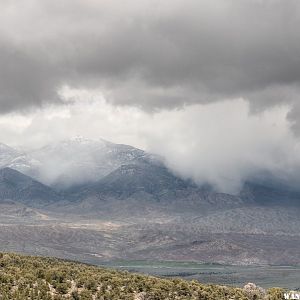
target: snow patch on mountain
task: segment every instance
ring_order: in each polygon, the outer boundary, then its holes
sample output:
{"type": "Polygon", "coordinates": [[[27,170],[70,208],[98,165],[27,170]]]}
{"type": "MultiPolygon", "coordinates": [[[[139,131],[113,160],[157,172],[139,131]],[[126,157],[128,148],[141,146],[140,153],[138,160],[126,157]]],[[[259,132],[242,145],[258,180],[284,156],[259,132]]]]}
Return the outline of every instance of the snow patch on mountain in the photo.
{"type": "Polygon", "coordinates": [[[31,176],[45,184],[59,188],[67,188],[76,185],[80,185],[89,182],[96,182],[121,166],[146,157],[150,159],[150,155],[139,149],[126,145],[112,143],[103,139],[92,140],[79,136],[75,137],[55,143],[47,145],[39,149],[22,151],[17,150],[0,143],[0,167],[9,167],[31,176]]]}

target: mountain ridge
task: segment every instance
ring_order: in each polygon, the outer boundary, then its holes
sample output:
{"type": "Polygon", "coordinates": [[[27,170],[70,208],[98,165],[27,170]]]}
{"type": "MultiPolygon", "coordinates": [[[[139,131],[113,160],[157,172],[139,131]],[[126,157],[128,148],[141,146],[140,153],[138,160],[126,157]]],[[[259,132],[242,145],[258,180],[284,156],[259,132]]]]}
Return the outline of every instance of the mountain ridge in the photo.
{"type": "MultiPolygon", "coordinates": [[[[74,139],[71,143],[77,145],[76,152],[67,141],[62,144],[63,152],[58,145],[41,151],[49,165],[53,163],[51,155],[55,155],[56,147],[64,154],[63,159],[66,164],[73,159],[72,154],[82,150],[81,154],[75,158],[75,165],[80,169],[89,166],[91,155],[100,153],[99,165],[106,158],[107,173],[96,176],[88,169],[80,175],[88,173],[95,177],[93,182],[89,181],[69,188],[62,185],[57,193],[57,185],[47,186],[36,180],[15,170],[7,168],[0,170],[0,203],[9,216],[1,215],[0,250],[10,249],[27,253],[51,254],[56,256],[71,257],[93,262],[114,259],[128,259],[195,260],[233,264],[300,264],[300,257],[297,250],[300,245],[299,231],[300,195],[297,191],[284,190],[284,186],[277,185],[269,186],[246,182],[243,190],[237,196],[219,192],[209,185],[197,186],[191,181],[179,178],[168,169],[160,158],[130,146],[103,142],[90,145],[90,141],[74,139]],[[89,159],[81,161],[85,156],[89,159]]],[[[67,174],[73,176],[73,171],[67,174]]]]}
{"type": "Polygon", "coordinates": [[[60,196],[53,190],[49,187],[16,170],[6,167],[1,169],[0,170],[0,200],[12,200],[20,202],[34,207],[37,206],[46,205],[54,202],[60,200],[60,196]]]}

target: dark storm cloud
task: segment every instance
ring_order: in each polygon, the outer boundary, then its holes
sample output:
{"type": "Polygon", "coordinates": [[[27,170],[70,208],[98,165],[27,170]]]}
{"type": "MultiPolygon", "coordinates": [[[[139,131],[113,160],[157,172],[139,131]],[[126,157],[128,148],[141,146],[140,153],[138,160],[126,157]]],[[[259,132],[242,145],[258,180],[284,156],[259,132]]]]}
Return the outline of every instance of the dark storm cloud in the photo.
{"type": "MultiPolygon", "coordinates": [[[[0,102],[2,112],[25,109],[45,103],[60,100],[57,91],[66,84],[76,88],[102,89],[108,100],[117,104],[136,105],[148,110],[178,106],[198,102],[204,103],[228,98],[243,97],[250,101],[253,110],[260,110],[278,103],[296,105],[300,82],[300,2],[296,0],[220,0],[151,1],[139,0],[117,1],[113,0],[105,1],[79,0],[71,1],[46,0],[41,1],[32,0],[28,1],[1,1],[0,8],[0,102]]],[[[289,117],[294,118],[295,114],[291,113],[289,117]]]]}
{"type": "Polygon", "coordinates": [[[32,106],[38,106],[47,101],[59,101],[55,90],[56,86],[61,83],[57,77],[60,74],[51,70],[51,66],[39,58],[37,58],[32,55],[14,47],[8,44],[2,45],[0,43],[0,72],[1,76],[0,85],[0,105],[2,112],[7,112],[15,109],[26,110],[32,106]]]}

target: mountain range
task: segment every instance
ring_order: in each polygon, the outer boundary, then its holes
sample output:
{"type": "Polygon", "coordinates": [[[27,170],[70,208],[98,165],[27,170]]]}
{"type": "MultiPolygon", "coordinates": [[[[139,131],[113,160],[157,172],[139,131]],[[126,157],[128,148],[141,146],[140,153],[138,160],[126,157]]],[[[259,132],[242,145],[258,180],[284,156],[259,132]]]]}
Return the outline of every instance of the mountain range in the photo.
{"type": "Polygon", "coordinates": [[[49,255],[95,263],[105,260],[130,259],[191,260],[232,264],[300,264],[300,217],[300,193],[284,188],[284,186],[253,182],[246,182],[240,194],[234,195],[219,192],[207,184],[199,186],[189,180],[179,178],[166,167],[161,158],[130,146],[111,143],[101,139],[95,141],[77,137],[29,151],[15,149],[3,144],[0,145],[0,247],[2,251],[10,250],[32,254],[49,255]]]}

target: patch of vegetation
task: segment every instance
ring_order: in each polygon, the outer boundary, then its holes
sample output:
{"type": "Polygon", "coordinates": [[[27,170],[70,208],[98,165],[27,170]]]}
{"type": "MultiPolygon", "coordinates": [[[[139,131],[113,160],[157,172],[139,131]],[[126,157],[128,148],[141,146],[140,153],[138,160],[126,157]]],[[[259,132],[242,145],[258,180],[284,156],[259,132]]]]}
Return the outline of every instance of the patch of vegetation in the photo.
{"type": "Polygon", "coordinates": [[[266,291],[252,284],[248,284],[243,289],[216,285],[206,285],[202,284],[197,281],[187,281],[179,279],[163,279],[149,276],[117,271],[88,265],[51,258],[32,257],[8,253],[0,253],[0,299],[5,300],[14,299],[21,300],[25,299],[46,300],[60,300],[64,299],[83,300],[169,300],[173,299],[184,300],[190,299],[213,300],[219,299],[238,300],[272,300],[283,299],[283,290],[275,288],[266,291]]]}

